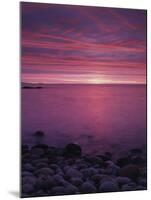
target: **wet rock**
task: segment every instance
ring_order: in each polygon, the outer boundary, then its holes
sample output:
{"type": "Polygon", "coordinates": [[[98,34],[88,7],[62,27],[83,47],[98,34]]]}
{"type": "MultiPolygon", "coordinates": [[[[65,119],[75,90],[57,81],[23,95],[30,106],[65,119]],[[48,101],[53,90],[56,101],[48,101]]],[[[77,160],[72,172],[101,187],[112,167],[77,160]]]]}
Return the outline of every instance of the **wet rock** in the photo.
{"type": "Polygon", "coordinates": [[[131,182],[131,181],[132,180],[127,177],[118,177],[116,178],[118,185],[119,183],[119,187],[120,186],[127,184],[131,182]]]}
{"type": "Polygon", "coordinates": [[[36,169],[45,168],[49,167],[48,166],[48,164],[44,162],[40,162],[35,164],[36,169]]]}
{"type": "Polygon", "coordinates": [[[82,185],[81,184],[83,183],[83,180],[81,178],[77,177],[72,177],[70,181],[72,184],[78,187],[82,185]]]}
{"type": "Polygon", "coordinates": [[[26,183],[22,185],[22,193],[29,194],[33,192],[34,190],[34,186],[30,183],[26,183]]]}
{"type": "Polygon", "coordinates": [[[147,190],[147,187],[140,185],[138,186],[137,187],[136,185],[135,190],[147,190]]]}
{"type": "Polygon", "coordinates": [[[37,170],[36,171],[35,173],[38,177],[40,174],[47,175],[53,175],[54,173],[54,171],[52,169],[48,168],[44,167],[46,168],[41,168],[37,170]]]}
{"type": "Polygon", "coordinates": [[[142,154],[142,149],[138,148],[133,148],[135,149],[131,149],[130,151],[132,155],[138,155],[142,154]]]}
{"type": "Polygon", "coordinates": [[[117,175],[119,171],[120,167],[116,165],[111,161],[106,161],[107,166],[105,170],[105,174],[113,175],[117,175]]]}
{"type": "Polygon", "coordinates": [[[121,189],[123,191],[131,191],[135,190],[136,186],[135,183],[130,184],[132,183],[127,183],[129,184],[124,184],[121,189]]]}
{"type": "Polygon", "coordinates": [[[140,156],[132,156],[131,159],[131,161],[133,164],[140,165],[144,164],[145,162],[144,158],[140,156]]]}
{"type": "Polygon", "coordinates": [[[66,146],[64,150],[64,156],[69,158],[72,157],[80,157],[82,153],[81,147],[77,144],[71,143],[67,145],[66,146]]]}
{"type": "Polygon", "coordinates": [[[30,184],[34,186],[35,185],[37,180],[36,177],[32,176],[26,176],[22,178],[22,182],[23,186],[25,184],[30,184]]]}
{"type": "Polygon", "coordinates": [[[51,190],[52,195],[61,195],[66,194],[66,190],[65,187],[61,186],[55,186],[57,187],[53,187],[51,190]]]}
{"type": "Polygon", "coordinates": [[[29,163],[27,163],[23,165],[24,170],[28,171],[33,172],[35,168],[29,163]]]}
{"type": "Polygon", "coordinates": [[[40,156],[44,155],[45,152],[44,151],[42,148],[32,148],[31,151],[32,156],[33,155],[40,156]]]}
{"type": "Polygon", "coordinates": [[[22,145],[21,150],[22,155],[23,155],[29,152],[29,148],[28,145],[22,145]]]}
{"type": "Polygon", "coordinates": [[[138,180],[138,184],[144,187],[147,187],[147,179],[143,178],[139,178],[138,180]]]}
{"type": "Polygon", "coordinates": [[[68,184],[68,186],[66,186],[65,191],[66,189],[66,194],[77,194],[79,191],[77,187],[71,184],[68,184]]]}
{"type": "Polygon", "coordinates": [[[82,177],[82,173],[79,171],[73,168],[68,168],[66,172],[65,171],[66,176],[70,178],[75,177],[80,177],[81,178],[82,177]]]}
{"type": "Polygon", "coordinates": [[[46,189],[48,189],[52,187],[52,186],[56,186],[58,184],[54,181],[53,177],[45,175],[42,175],[37,178],[36,187],[37,190],[46,189]]]}
{"type": "Polygon", "coordinates": [[[102,175],[100,174],[96,174],[92,176],[91,179],[91,180],[95,182],[96,185],[100,185],[99,184],[102,178],[102,175]]]}
{"type": "Polygon", "coordinates": [[[97,191],[96,186],[95,188],[94,184],[89,181],[84,182],[81,186],[81,192],[84,193],[96,193],[97,191]]]}
{"type": "Polygon", "coordinates": [[[25,176],[33,176],[33,173],[28,171],[22,171],[21,175],[24,177],[25,176]]]}
{"type": "Polygon", "coordinates": [[[92,167],[88,167],[90,168],[82,169],[80,170],[83,175],[85,178],[90,177],[98,173],[98,170],[92,167]]]}
{"type": "Polygon", "coordinates": [[[104,182],[100,185],[99,190],[101,192],[114,192],[119,191],[119,188],[116,182],[112,181],[106,181],[104,182]]]}
{"type": "Polygon", "coordinates": [[[123,157],[118,159],[116,163],[119,167],[123,167],[131,163],[131,161],[128,155],[127,157],[123,157]]]}
{"type": "Polygon", "coordinates": [[[125,166],[120,169],[119,172],[119,176],[122,176],[127,177],[133,180],[136,180],[140,175],[140,171],[138,167],[134,165],[130,164],[130,165],[125,166]]]}

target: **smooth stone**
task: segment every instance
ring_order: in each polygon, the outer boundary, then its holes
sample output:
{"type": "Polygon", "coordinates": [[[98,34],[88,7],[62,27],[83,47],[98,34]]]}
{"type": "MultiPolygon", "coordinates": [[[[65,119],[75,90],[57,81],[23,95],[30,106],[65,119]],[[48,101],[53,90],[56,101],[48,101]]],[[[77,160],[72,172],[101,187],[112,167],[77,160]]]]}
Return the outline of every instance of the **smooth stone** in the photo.
{"type": "Polygon", "coordinates": [[[132,156],[131,158],[131,162],[134,163],[132,164],[141,165],[145,163],[145,159],[144,161],[143,157],[139,156],[132,156]]]}
{"type": "Polygon", "coordinates": [[[42,148],[32,148],[30,152],[31,152],[31,154],[35,155],[40,156],[44,155],[45,152],[44,151],[42,148]]]}
{"type": "Polygon", "coordinates": [[[142,149],[136,148],[130,150],[131,154],[135,155],[139,155],[142,154],[142,149]]]}
{"type": "Polygon", "coordinates": [[[54,180],[59,184],[62,184],[64,180],[63,176],[56,174],[54,175],[53,176],[54,180]]]}
{"type": "Polygon", "coordinates": [[[138,183],[140,185],[146,187],[147,185],[147,179],[143,178],[139,178],[138,183]]]}
{"type": "Polygon", "coordinates": [[[23,177],[26,176],[33,176],[33,173],[28,171],[22,171],[21,174],[23,177]]]}
{"type": "Polygon", "coordinates": [[[35,185],[37,180],[37,178],[33,176],[26,176],[22,178],[22,184],[31,183],[29,184],[35,185]]]}
{"type": "Polygon", "coordinates": [[[48,164],[44,162],[38,162],[40,163],[36,163],[35,167],[38,169],[43,168],[47,168],[48,166],[48,164]]]}
{"type": "Polygon", "coordinates": [[[89,181],[84,182],[81,186],[81,192],[84,193],[96,193],[97,191],[96,187],[89,181]]]}
{"type": "Polygon", "coordinates": [[[57,186],[57,183],[53,177],[48,175],[42,175],[37,178],[36,187],[38,189],[48,189],[52,187],[57,186]]]}
{"type": "Polygon", "coordinates": [[[61,186],[55,186],[57,187],[53,187],[51,190],[52,195],[61,195],[66,194],[66,190],[65,187],[61,186]]]}
{"type": "Polygon", "coordinates": [[[133,180],[136,180],[140,175],[140,171],[138,167],[134,165],[130,164],[130,165],[125,166],[120,169],[119,172],[119,176],[122,176],[130,178],[133,180]]]}
{"type": "Polygon", "coordinates": [[[80,157],[82,153],[81,147],[77,144],[71,143],[67,145],[66,144],[64,151],[64,156],[66,157],[70,157],[68,158],[73,157],[80,157]]]}
{"type": "Polygon", "coordinates": [[[119,188],[116,182],[112,181],[106,181],[104,182],[100,185],[99,190],[101,192],[114,192],[119,191],[119,188]]]}
{"type": "Polygon", "coordinates": [[[137,190],[147,190],[147,187],[140,185],[134,188],[137,190]]]}
{"type": "Polygon", "coordinates": [[[30,172],[34,171],[35,168],[31,165],[33,164],[27,163],[23,165],[23,167],[26,171],[30,171],[30,172]]]}
{"type": "Polygon", "coordinates": [[[96,174],[91,177],[91,178],[95,183],[99,183],[102,177],[102,175],[100,174],[96,174]]]}
{"type": "Polygon", "coordinates": [[[131,181],[132,180],[127,177],[117,177],[116,179],[119,185],[121,186],[125,184],[127,184],[131,182],[131,181]]]}
{"type": "Polygon", "coordinates": [[[123,191],[131,191],[135,190],[135,186],[128,184],[124,184],[121,189],[123,191]]]}
{"type": "Polygon", "coordinates": [[[22,185],[22,193],[28,194],[33,192],[34,190],[34,186],[30,183],[26,183],[22,185]]]}
{"type": "Polygon", "coordinates": [[[66,185],[65,191],[66,189],[66,194],[77,194],[79,191],[77,187],[71,184],[70,183],[67,187],[66,185]]]}
{"type": "Polygon", "coordinates": [[[41,168],[37,170],[36,171],[35,173],[38,177],[40,174],[49,175],[54,175],[54,171],[50,168],[44,167],[45,168],[41,168]]]}
{"type": "Polygon", "coordinates": [[[123,167],[131,163],[131,161],[129,157],[129,156],[125,157],[124,157],[117,159],[116,163],[119,167],[123,167]]]}
{"type": "Polygon", "coordinates": [[[78,187],[82,185],[81,184],[83,183],[83,181],[81,178],[77,177],[74,177],[72,178],[71,178],[70,182],[74,185],[78,187]]]}
{"type": "Polygon", "coordinates": [[[90,177],[98,173],[98,170],[92,167],[88,167],[90,168],[82,169],[80,170],[84,177],[87,178],[85,177],[90,177]]]}
{"type": "Polygon", "coordinates": [[[107,166],[105,170],[105,173],[111,175],[109,174],[116,175],[117,175],[119,171],[120,167],[116,165],[111,161],[106,161],[107,166]]]}
{"type": "Polygon", "coordinates": [[[60,167],[56,164],[50,164],[50,168],[54,169],[52,170],[56,170],[60,167]]]}
{"type": "Polygon", "coordinates": [[[70,178],[75,177],[82,177],[82,173],[79,171],[73,168],[68,168],[66,172],[65,171],[66,176],[70,178]]]}

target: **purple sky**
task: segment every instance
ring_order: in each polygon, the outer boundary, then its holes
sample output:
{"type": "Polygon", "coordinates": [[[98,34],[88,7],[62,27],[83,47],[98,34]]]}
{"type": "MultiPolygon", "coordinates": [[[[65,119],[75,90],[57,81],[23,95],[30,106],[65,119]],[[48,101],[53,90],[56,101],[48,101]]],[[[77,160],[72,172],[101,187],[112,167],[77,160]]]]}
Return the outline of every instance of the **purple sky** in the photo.
{"type": "Polygon", "coordinates": [[[22,52],[21,59],[22,82],[45,83],[146,83],[146,11],[142,10],[126,9],[119,9],[96,7],[76,6],[49,4],[32,3],[22,2],[21,5],[21,48],[22,52]]]}

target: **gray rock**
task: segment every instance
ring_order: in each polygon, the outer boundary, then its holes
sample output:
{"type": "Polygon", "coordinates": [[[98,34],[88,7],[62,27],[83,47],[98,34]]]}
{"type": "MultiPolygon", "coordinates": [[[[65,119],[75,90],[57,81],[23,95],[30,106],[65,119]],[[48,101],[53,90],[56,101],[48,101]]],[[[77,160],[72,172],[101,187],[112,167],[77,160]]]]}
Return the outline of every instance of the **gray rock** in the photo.
{"type": "Polygon", "coordinates": [[[114,192],[119,191],[119,188],[116,182],[112,181],[106,181],[104,182],[100,185],[99,190],[101,192],[114,192]]]}
{"type": "Polygon", "coordinates": [[[35,168],[31,165],[33,164],[27,163],[23,165],[23,167],[26,171],[30,171],[30,172],[34,171],[35,168]]]}

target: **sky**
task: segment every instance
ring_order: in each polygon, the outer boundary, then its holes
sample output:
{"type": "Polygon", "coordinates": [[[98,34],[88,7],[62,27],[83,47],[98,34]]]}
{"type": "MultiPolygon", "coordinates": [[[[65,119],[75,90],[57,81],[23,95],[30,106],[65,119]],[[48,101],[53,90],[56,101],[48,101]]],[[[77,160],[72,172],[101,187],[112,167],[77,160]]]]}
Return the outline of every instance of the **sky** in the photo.
{"type": "Polygon", "coordinates": [[[22,82],[37,83],[81,84],[122,83],[127,83],[142,84],[146,83],[146,10],[141,10],[97,7],[48,4],[21,2],[21,78],[22,82]]]}

